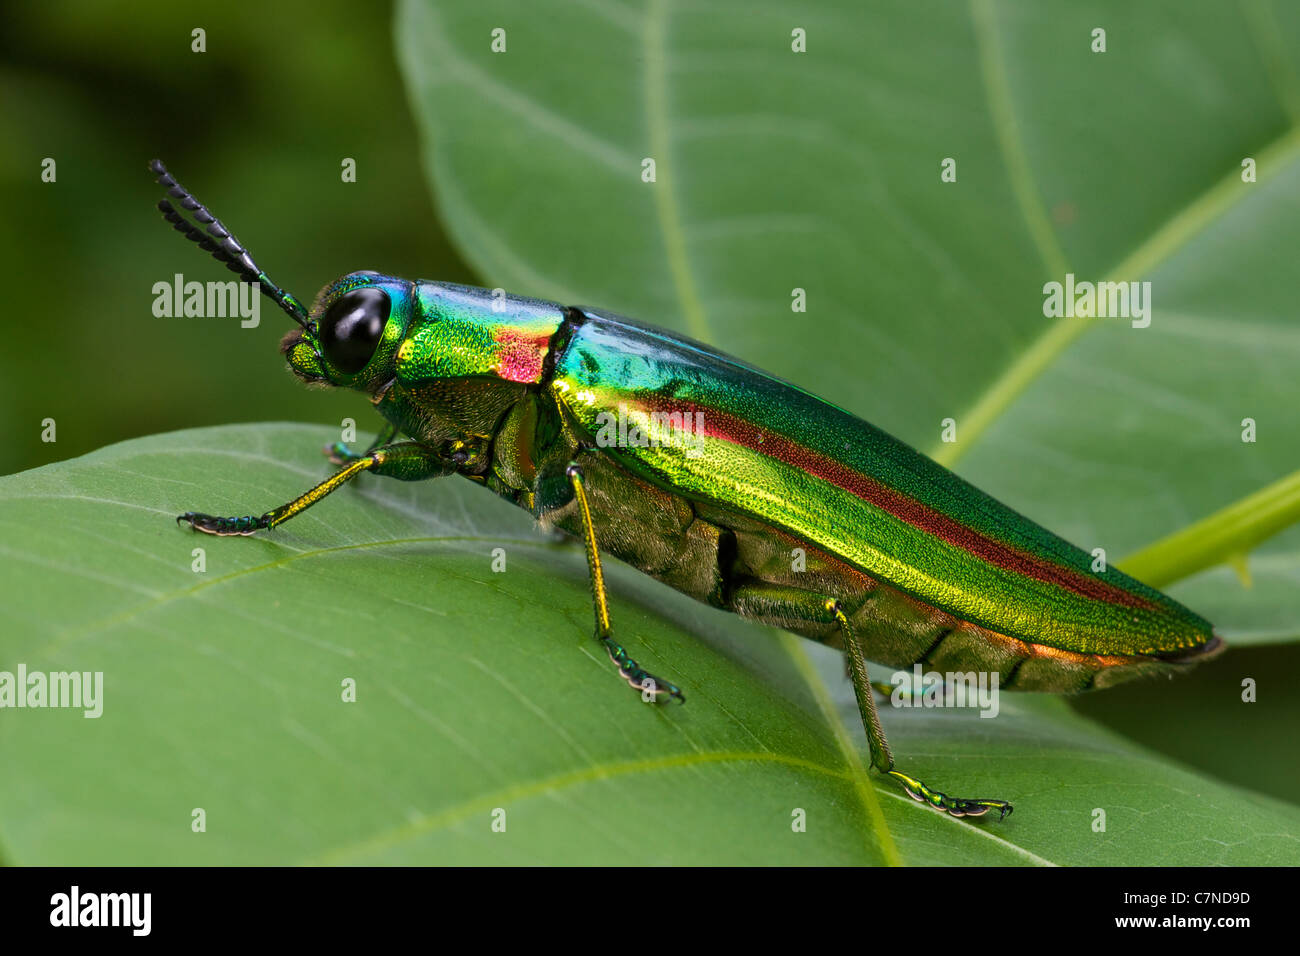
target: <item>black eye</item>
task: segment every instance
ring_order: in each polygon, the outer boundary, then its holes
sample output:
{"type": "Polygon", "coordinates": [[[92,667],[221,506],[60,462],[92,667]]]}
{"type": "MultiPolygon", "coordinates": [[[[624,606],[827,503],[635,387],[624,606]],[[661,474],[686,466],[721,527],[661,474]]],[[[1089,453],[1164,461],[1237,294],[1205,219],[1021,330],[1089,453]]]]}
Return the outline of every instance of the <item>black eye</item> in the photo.
{"type": "Polygon", "coordinates": [[[329,363],[345,374],[353,374],[364,368],[374,353],[390,312],[389,296],[383,291],[372,286],[353,290],[341,296],[328,309],[320,325],[320,337],[325,356],[329,363]]]}

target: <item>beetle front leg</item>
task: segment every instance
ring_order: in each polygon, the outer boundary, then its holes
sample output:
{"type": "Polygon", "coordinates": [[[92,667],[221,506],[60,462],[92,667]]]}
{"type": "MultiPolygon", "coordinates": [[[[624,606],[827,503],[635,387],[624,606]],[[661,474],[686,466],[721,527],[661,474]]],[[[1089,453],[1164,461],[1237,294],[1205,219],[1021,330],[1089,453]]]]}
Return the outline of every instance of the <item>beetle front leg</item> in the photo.
{"type": "Polygon", "coordinates": [[[618,667],[620,675],[634,688],[653,695],[667,694],[684,703],[685,697],[674,684],[659,679],[642,669],[613,638],[602,568],[590,508],[585,489],[582,468],[574,462],[569,462],[565,471],[577,503],[584,536],[592,590],[595,616],[595,637],[605,648],[612,662],[618,667]]]}
{"type": "Polygon", "coordinates": [[[420,480],[450,474],[455,468],[442,459],[433,449],[415,442],[404,442],[377,449],[349,464],[340,471],[297,498],[260,516],[222,517],[196,512],[187,512],[177,517],[177,523],[186,522],[195,530],[221,536],[253,534],[257,531],[272,528],[305,510],[362,472],[367,471],[404,480],[420,480]]]}
{"type": "Polygon", "coordinates": [[[896,769],[893,756],[880,723],[868,673],[864,645],[837,600],[811,592],[754,582],[737,585],[731,595],[733,609],[739,614],[772,619],[786,618],[815,623],[834,623],[843,635],[849,674],[870,748],[872,766],[882,773],[898,780],[913,799],[958,817],[979,817],[995,809],[1003,819],[1014,809],[1009,802],[993,799],[951,797],[896,769]]]}

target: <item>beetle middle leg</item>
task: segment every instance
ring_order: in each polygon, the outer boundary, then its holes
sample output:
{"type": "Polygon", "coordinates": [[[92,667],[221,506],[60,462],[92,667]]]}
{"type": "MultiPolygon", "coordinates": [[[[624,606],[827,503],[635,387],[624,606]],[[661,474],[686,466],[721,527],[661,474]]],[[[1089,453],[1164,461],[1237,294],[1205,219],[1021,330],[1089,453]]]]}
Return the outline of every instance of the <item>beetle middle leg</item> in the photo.
{"type": "Polygon", "coordinates": [[[585,543],[592,590],[595,619],[595,636],[605,648],[612,662],[618,667],[620,675],[634,688],[656,696],[666,694],[684,702],[684,696],[674,684],[660,679],[642,669],[620,644],[613,639],[603,572],[589,504],[585,489],[582,468],[575,462],[570,462],[565,469],[579,512],[585,543]]]}
{"type": "Polygon", "coordinates": [[[1012,811],[1012,805],[1003,800],[951,797],[896,769],[893,756],[879,720],[867,667],[863,642],[837,600],[809,591],[757,582],[735,585],[730,597],[733,610],[742,615],[772,620],[795,620],[811,623],[835,624],[843,636],[845,653],[858,707],[869,742],[872,766],[882,773],[898,780],[913,799],[956,816],[982,816],[991,810],[998,811],[1002,819],[1012,811]]]}

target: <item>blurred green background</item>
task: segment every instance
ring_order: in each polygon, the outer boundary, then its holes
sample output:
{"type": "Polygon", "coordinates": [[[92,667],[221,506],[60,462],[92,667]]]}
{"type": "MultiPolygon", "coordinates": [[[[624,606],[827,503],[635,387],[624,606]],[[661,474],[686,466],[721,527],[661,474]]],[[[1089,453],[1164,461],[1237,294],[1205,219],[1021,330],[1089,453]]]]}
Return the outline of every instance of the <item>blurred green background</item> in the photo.
{"type": "MultiPolygon", "coordinates": [[[[370,429],[367,403],[356,394],[306,390],[289,375],[275,347],[290,322],[266,307],[259,329],[241,330],[236,319],[155,318],[151,286],[181,271],[188,279],[228,279],[231,274],[172,233],[153,207],[159,195],[145,164],[156,155],[248,245],[275,280],[304,300],[336,275],[362,268],[451,281],[477,281],[448,240],[423,177],[416,132],[394,57],[390,5],[345,3],[214,5],[191,11],[166,3],[101,4],[88,0],[11,6],[0,41],[0,251],[9,276],[0,378],[0,475],[34,467],[136,436],[211,424],[287,419],[335,426],[346,415],[370,429]],[[340,162],[347,156],[357,160],[357,182],[341,183],[340,162]],[[191,53],[191,29],[205,28],[208,53],[191,53]],[[41,443],[42,419],[57,421],[57,444],[41,443]],[[57,183],[41,182],[41,160],[57,160],[57,183]]],[[[1300,646],[1239,649],[1171,688],[1162,688],[1157,714],[1143,685],[1080,699],[1079,709],[1153,747],[1232,780],[1236,764],[1252,767],[1248,786],[1292,800],[1300,782],[1300,765],[1275,756],[1290,751],[1300,703],[1291,686],[1264,686],[1271,708],[1229,706],[1239,675],[1294,675],[1300,667],[1300,646]]]]}
{"type": "Polygon", "coordinates": [[[153,207],[161,194],[145,164],[156,156],[233,230],[277,282],[309,303],[318,289],[340,274],[363,268],[455,281],[471,279],[440,227],[419,167],[416,136],[393,55],[390,5],[329,2],[301,4],[224,4],[195,9],[159,2],[100,3],[89,1],[13,5],[0,38],[0,255],[10,276],[0,377],[0,475],[64,459],[131,437],[209,424],[282,419],[335,424],[349,414],[370,429],[369,405],[359,395],[310,391],[291,378],[275,346],[291,322],[265,302],[260,327],[241,330],[237,319],[155,318],[151,286],[180,272],[188,279],[226,281],[233,275],[174,233],[153,207]],[[357,161],[357,182],[342,183],[339,165],[345,156],[357,161]],[[191,53],[191,29],[206,28],[208,53],[191,53]],[[57,160],[57,182],[40,181],[43,158],[57,160]],[[41,421],[57,422],[57,443],[41,443],[41,421]]]}

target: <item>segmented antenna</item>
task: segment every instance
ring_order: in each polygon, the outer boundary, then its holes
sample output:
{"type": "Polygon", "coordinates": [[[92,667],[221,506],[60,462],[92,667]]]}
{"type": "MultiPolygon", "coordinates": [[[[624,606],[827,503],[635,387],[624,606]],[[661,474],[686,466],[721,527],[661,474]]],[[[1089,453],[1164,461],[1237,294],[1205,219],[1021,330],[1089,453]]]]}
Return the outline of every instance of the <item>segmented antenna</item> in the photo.
{"type": "Polygon", "coordinates": [[[260,289],[303,328],[311,333],[316,333],[315,325],[309,320],[307,311],[301,302],[271,281],[255,262],[249,253],[219,220],[171,175],[160,160],[155,159],[148,164],[159,184],[167,188],[169,195],[178,200],[181,207],[190,212],[203,229],[185,219],[167,199],[160,200],[157,205],[163,216],[177,230],[234,272],[259,285],[260,289]]]}

